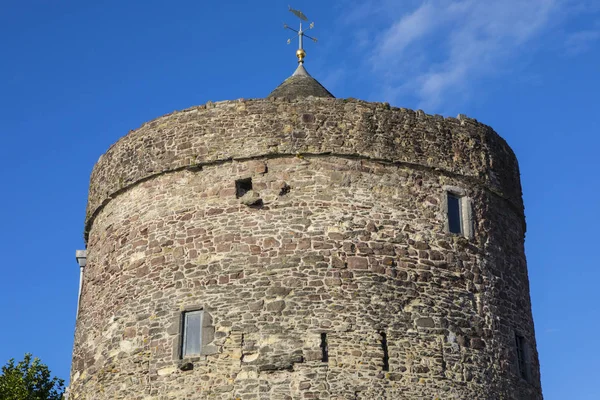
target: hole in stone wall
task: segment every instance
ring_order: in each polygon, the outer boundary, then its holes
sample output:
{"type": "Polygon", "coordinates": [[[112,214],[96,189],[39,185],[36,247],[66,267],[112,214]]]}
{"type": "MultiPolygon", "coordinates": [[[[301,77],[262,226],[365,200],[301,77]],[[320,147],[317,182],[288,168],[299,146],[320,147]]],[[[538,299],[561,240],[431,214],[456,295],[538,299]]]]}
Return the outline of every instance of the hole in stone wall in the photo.
{"type": "Polygon", "coordinates": [[[179,369],[182,371],[188,371],[193,370],[193,363],[189,362],[184,362],[179,364],[179,369]]]}
{"type": "Polygon", "coordinates": [[[321,333],[321,343],[320,345],[322,353],[322,362],[328,362],[328,348],[327,337],[327,333],[321,333]]]}
{"type": "Polygon", "coordinates": [[[235,181],[236,194],[236,198],[239,198],[245,195],[248,191],[252,190],[252,179],[250,178],[246,178],[244,179],[239,179],[235,181]]]}
{"type": "Polygon", "coordinates": [[[259,198],[253,204],[249,204],[248,207],[253,208],[259,209],[263,207],[264,205],[264,204],[263,200],[259,198]]]}
{"type": "Polygon", "coordinates": [[[380,332],[381,338],[381,344],[383,352],[383,368],[382,366],[383,371],[389,371],[389,357],[387,340],[387,336],[385,332],[380,332]]]}
{"type": "Polygon", "coordinates": [[[290,192],[291,188],[287,183],[284,183],[279,193],[279,196],[283,196],[288,194],[290,192]]]}

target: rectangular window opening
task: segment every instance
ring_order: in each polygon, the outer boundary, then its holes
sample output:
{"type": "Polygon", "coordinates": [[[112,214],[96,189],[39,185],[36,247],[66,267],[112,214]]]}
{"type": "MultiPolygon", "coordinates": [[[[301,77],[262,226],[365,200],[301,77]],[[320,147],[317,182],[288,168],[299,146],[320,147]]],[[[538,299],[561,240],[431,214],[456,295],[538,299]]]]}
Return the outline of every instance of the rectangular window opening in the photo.
{"type": "Polygon", "coordinates": [[[321,343],[320,345],[322,353],[322,362],[329,362],[328,353],[327,333],[321,333],[321,343]]]}
{"type": "Polygon", "coordinates": [[[182,342],[181,357],[183,358],[193,356],[201,355],[202,326],[203,312],[201,309],[196,311],[183,312],[182,325],[182,342]]]}
{"type": "Polygon", "coordinates": [[[453,233],[462,234],[463,232],[463,226],[461,204],[461,198],[453,193],[448,192],[447,197],[447,208],[448,226],[449,232],[453,233]]]}
{"type": "Polygon", "coordinates": [[[236,198],[239,198],[245,195],[248,191],[252,190],[252,179],[250,178],[246,178],[244,179],[239,179],[235,181],[236,194],[236,198]]]}
{"type": "Polygon", "coordinates": [[[381,338],[381,345],[383,352],[383,365],[382,367],[383,371],[389,371],[389,354],[388,349],[387,336],[385,332],[380,332],[381,338]]]}
{"type": "Polygon", "coordinates": [[[517,353],[517,357],[519,372],[519,374],[523,379],[528,380],[527,366],[525,350],[526,344],[524,337],[516,333],[515,334],[516,347],[517,353]]]}

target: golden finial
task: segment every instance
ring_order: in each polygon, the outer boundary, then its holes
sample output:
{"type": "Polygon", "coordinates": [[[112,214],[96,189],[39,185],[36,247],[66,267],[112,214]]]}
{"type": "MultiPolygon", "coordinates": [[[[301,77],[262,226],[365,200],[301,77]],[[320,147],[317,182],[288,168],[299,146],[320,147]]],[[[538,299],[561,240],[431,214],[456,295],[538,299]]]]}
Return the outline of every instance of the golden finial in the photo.
{"type": "Polygon", "coordinates": [[[303,49],[299,49],[296,51],[296,55],[298,59],[299,64],[304,62],[305,55],[306,57],[306,53],[303,49]]]}
{"type": "MultiPolygon", "coordinates": [[[[296,35],[299,39],[299,47],[296,53],[297,58],[299,64],[303,64],[306,53],[303,48],[303,37],[307,37],[317,43],[317,39],[306,35],[302,27],[302,21],[308,21],[308,19],[301,11],[293,9],[288,5],[290,11],[300,19],[300,27],[298,31],[290,27],[286,24],[284,24],[284,28],[289,29],[297,33],[296,35]]],[[[309,24],[309,29],[314,29],[314,22],[309,24]]],[[[295,37],[288,39],[287,43],[290,44],[295,37]]]]}

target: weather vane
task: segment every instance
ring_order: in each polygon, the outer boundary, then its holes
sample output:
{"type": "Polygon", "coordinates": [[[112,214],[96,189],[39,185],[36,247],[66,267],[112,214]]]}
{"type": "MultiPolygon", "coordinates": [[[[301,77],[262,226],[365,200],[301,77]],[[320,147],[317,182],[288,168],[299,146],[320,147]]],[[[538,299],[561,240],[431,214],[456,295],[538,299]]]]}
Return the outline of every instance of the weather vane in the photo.
{"type": "MultiPolygon", "coordinates": [[[[300,19],[300,27],[298,31],[290,27],[286,24],[284,24],[284,28],[294,31],[299,39],[299,47],[296,53],[298,60],[298,64],[303,64],[306,53],[303,48],[303,37],[307,37],[317,43],[317,39],[310,36],[306,35],[302,27],[302,21],[308,21],[308,19],[301,11],[293,9],[288,5],[290,11],[300,19]]],[[[314,28],[314,22],[310,23],[308,30],[314,28]]],[[[295,37],[287,40],[287,44],[290,44],[295,37]]]]}

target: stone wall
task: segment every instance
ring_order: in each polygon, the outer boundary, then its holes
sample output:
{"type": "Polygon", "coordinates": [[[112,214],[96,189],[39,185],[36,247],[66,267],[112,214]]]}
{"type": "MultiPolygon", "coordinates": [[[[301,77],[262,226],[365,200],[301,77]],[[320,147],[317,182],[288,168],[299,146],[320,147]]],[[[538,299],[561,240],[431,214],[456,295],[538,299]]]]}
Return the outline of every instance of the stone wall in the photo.
{"type": "Polygon", "coordinates": [[[463,116],[458,119],[427,115],[423,112],[391,107],[386,103],[372,103],[351,99],[327,99],[307,98],[290,102],[276,99],[241,100],[207,104],[167,115],[145,124],[118,141],[100,158],[92,173],[86,221],[86,233],[94,215],[105,202],[122,190],[140,181],[165,172],[237,159],[305,154],[336,154],[443,170],[450,173],[472,178],[504,197],[522,213],[522,203],[519,170],[515,156],[506,142],[487,126],[463,116]]]}
{"type": "Polygon", "coordinates": [[[309,99],[291,103],[265,100],[226,102],[187,110],[157,119],[118,141],[100,160],[92,175],[86,225],[88,256],[76,332],[71,381],[71,399],[175,400],[192,398],[213,399],[542,399],[523,243],[524,225],[517,163],[510,149],[491,129],[468,119],[446,119],[359,101],[309,99]],[[212,333],[204,355],[180,361],[179,351],[181,311],[201,307],[210,318],[212,333]],[[472,203],[473,238],[446,233],[444,203],[447,187],[462,189],[472,203]],[[522,334],[531,349],[529,382],[519,376],[514,333],[522,334]],[[253,191],[240,199],[236,197],[235,180],[251,178],[253,191]],[[328,361],[322,361],[321,334],[327,334],[328,361]]]}

